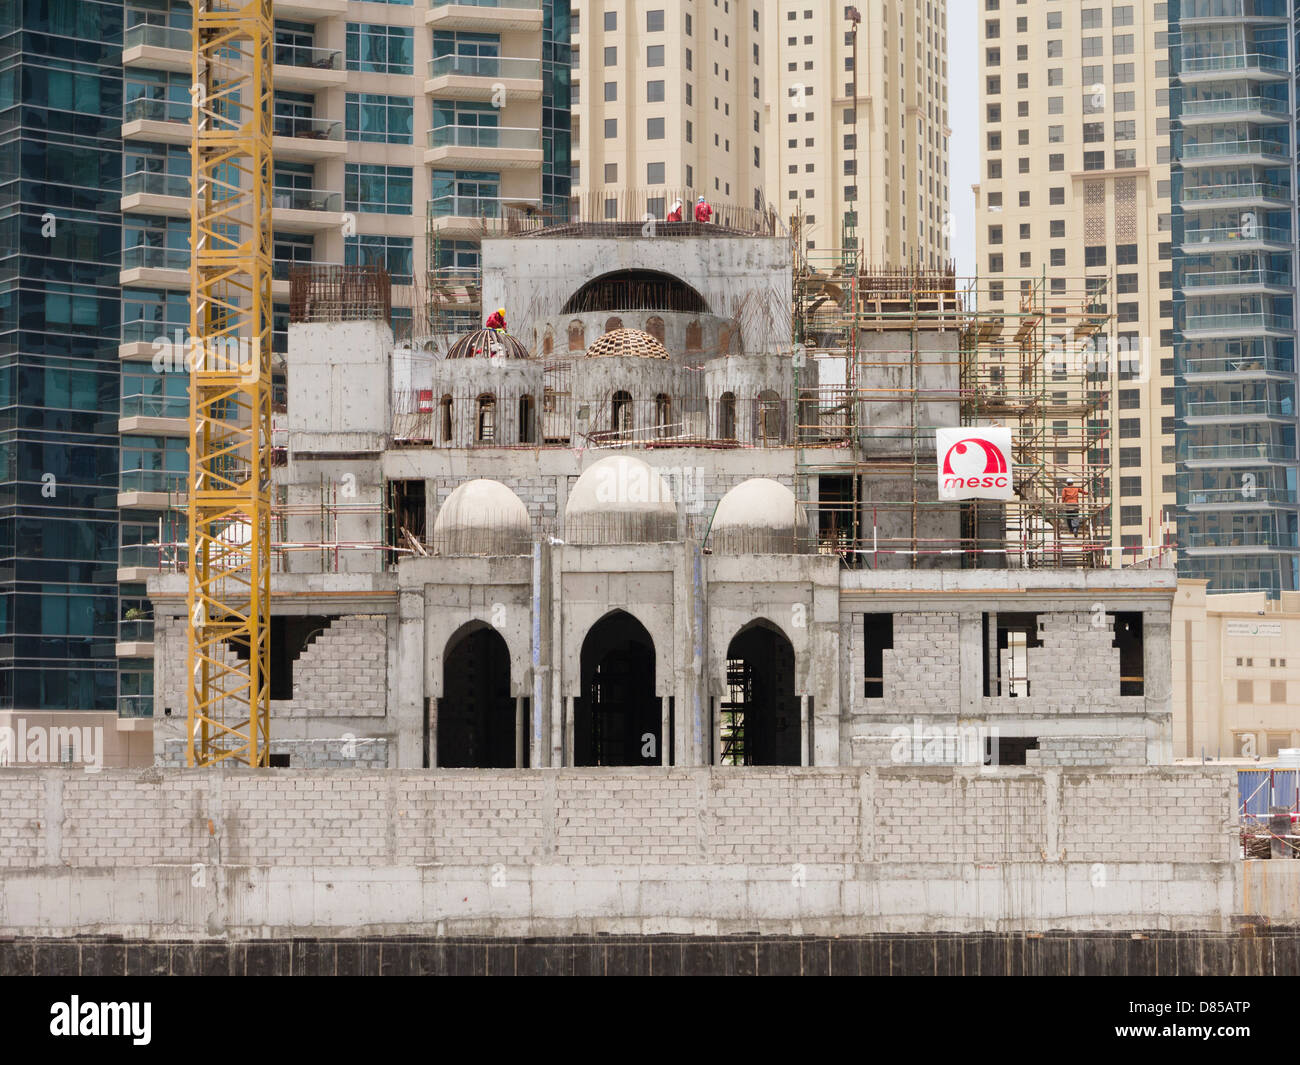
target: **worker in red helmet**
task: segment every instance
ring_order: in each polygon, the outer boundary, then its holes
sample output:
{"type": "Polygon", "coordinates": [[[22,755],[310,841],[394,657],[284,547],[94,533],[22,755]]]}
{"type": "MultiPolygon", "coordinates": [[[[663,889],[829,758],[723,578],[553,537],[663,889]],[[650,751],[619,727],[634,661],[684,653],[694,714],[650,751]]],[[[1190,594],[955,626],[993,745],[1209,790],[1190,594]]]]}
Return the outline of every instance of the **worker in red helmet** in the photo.
{"type": "Polygon", "coordinates": [[[711,221],[713,210],[702,195],[700,196],[695,207],[695,221],[701,223],[707,223],[711,221]]]}
{"type": "Polygon", "coordinates": [[[485,324],[485,328],[503,331],[507,331],[505,312],[505,308],[499,308],[489,316],[485,324]]]}

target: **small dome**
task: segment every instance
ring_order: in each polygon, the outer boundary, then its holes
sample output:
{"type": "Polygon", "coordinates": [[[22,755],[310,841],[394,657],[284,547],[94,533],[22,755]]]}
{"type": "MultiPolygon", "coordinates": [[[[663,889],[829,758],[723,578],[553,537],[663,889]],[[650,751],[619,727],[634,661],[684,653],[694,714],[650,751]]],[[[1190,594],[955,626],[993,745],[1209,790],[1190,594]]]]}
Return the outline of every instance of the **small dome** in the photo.
{"type": "Polygon", "coordinates": [[[755,478],[740,483],[727,492],[717,505],[710,528],[709,544],[717,554],[782,554],[799,552],[806,538],[806,523],[791,489],[773,479],[755,478]]]}
{"type": "Polygon", "coordinates": [[[639,459],[626,455],[616,455],[600,460],[584,471],[570,492],[565,511],[565,538],[570,544],[588,545],[668,542],[677,538],[677,508],[667,484],[661,475],[639,459]]]}
{"type": "Polygon", "coordinates": [[[624,328],[611,330],[600,337],[589,347],[586,353],[588,357],[632,356],[659,359],[669,359],[669,354],[663,344],[652,335],[641,330],[624,328]]]}
{"type": "Polygon", "coordinates": [[[527,553],[532,541],[531,520],[526,506],[510,488],[496,480],[478,479],[460,484],[447,498],[440,509],[433,529],[433,543],[439,555],[515,555],[527,553]]]}
{"type": "Polygon", "coordinates": [[[526,359],[530,357],[528,350],[519,340],[507,333],[486,329],[479,329],[463,336],[453,343],[448,350],[446,359],[485,358],[495,357],[513,359],[526,359]]]}

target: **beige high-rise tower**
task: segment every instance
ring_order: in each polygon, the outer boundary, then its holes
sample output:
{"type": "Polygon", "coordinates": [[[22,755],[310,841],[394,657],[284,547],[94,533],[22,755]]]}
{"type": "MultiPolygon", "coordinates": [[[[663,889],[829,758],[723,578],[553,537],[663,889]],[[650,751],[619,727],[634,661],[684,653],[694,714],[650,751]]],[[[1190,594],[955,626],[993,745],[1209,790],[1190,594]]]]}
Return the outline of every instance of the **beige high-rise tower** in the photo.
{"type": "Polygon", "coordinates": [[[946,0],[880,0],[852,5],[793,0],[759,3],[652,0],[636,6],[581,0],[574,4],[574,191],[595,209],[626,212],[630,204],[652,210],[686,193],[741,207],[775,211],[784,224],[797,217],[802,247],[813,255],[856,246],[866,261],[939,267],[949,256],[949,218],[946,0]]]}
{"type": "MultiPolygon", "coordinates": [[[[1109,415],[1113,547],[1136,553],[1162,541],[1162,522],[1175,503],[1171,212],[1168,144],[1169,96],[1166,4],[1099,0],[981,0],[977,46],[981,57],[981,182],[975,187],[977,255],[982,297],[1015,313],[1024,285],[1044,284],[1050,337],[1054,294],[1062,304],[1103,279],[1111,324],[1113,403],[1109,415]]],[[[1061,308],[1056,321],[1064,325],[1074,306],[1061,308]]]]}

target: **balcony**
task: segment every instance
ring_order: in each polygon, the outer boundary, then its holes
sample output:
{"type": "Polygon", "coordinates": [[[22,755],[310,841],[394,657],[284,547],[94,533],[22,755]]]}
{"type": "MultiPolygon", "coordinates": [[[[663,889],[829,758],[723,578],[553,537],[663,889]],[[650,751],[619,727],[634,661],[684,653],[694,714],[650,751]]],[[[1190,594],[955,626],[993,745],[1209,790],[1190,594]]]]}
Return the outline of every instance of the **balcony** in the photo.
{"type": "Polygon", "coordinates": [[[123,249],[120,276],[120,284],[124,286],[139,286],[190,289],[190,255],[188,249],[179,249],[146,245],[139,245],[123,249]]]}
{"type": "Polygon", "coordinates": [[[282,18],[296,21],[314,23],[327,20],[346,13],[348,6],[348,0],[274,0],[274,13],[277,18],[282,18]]]}
{"type": "Polygon", "coordinates": [[[1266,399],[1251,400],[1208,401],[1194,402],[1187,404],[1186,417],[1188,423],[1209,424],[1219,421],[1259,421],[1263,420],[1294,421],[1296,417],[1293,404],[1266,399]]]}
{"type": "Polygon", "coordinates": [[[276,231],[307,233],[341,228],[344,222],[342,193],[313,190],[274,188],[272,193],[273,223],[276,231]]]}
{"type": "Polygon", "coordinates": [[[189,437],[189,398],[184,396],[177,397],[148,394],[138,394],[122,397],[119,418],[119,433],[173,437],[189,437]]]}
{"type": "Polygon", "coordinates": [[[540,0],[430,0],[425,20],[427,25],[437,30],[461,30],[489,32],[516,31],[540,32],[543,25],[543,14],[540,0]]]}
{"type": "Polygon", "coordinates": [[[185,492],[188,473],[173,471],[135,469],[121,471],[117,504],[120,509],[184,509],[187,504],[185,492]]]}
{"type": "Polygon", "coordinates": [[[1249,357],[1226,356],[1188,359],[1184,363],[1184,375],[1202,378],[1238,379],[1243,378],[1264,378],[1271,374],[1289,376],[1295,372],[1294,360],[1288,357],[1268,356],[1249,357]]]}
{"type": "Polygon", "coordinates": [[[1288,189],[1284,186],[1267,183],[1194,186],[1183,188],[1182,204],[1188,208],[1201,204],[1209,206],[1229,208],[1257,206],[1270,206],[1285,207],[1290,205],[1290,195],[1288,189]]]}
{"type": "Polygon", "coordinates": [[[1282,531],[1246,531],[1236,532],[1227,531],[1218,533],[1208,532],[1201,533],[1193,532],[1186,535],[1186,546],[1190,554],[1257,553],[1266,551],[1287,550],[1297,547],[1297,538],[1295,534],[1282,531]]]}
{"type": "Polygon", "coordinates": [[[154,695],[120,695],[118,703],[118,717],[130,721],[138,719],[152,719],[154,695]]]}
{"type": "Polygon", "coordinates": [[[1263,509],[1292,506],[1297,503],[1297,492],[1284,489],[1253,488],[1250,495],[1246,495],[1241,487],[1237,488],[1191,491],[1184,507],[1190,512],[1234,511],[1248,509],[1263,509]]]}
{"type": "Polygon", "coordinates": [[[477,239],[488,233],[507,233],[524,228],[525,222],[540,209],[540,199],[519,199],[461,196],[441,196],[429,202],[429,214],[432,231],[448,239],[477,239]]]}
{"type": "Polygon", "coordinates": [[[1287,102],[1265,97],[1253,96],[1240,98],[1186,101],[1183,105],[1180,120],[1184,126],[1191,126],[1232,121],[1253,121],[1267,123],[1283,123],[1289,121],[1289,108],[1287,102]]]}
{"type": "Polygon", "coordinates": [[[448,124],[429,131],[424,159],[425,164],[472,169],[532,169],[542,166],[541,134],[537,128],[494,127],[448,124]]]}
{"type": "Polygon", "coordinates": [[[125,30],[123,37],[122,67],[135,67],[189,74],[191,69],[192,35],[190,29],[148,24],[138,24],[125,30]]]}
{"type": "Polygon", "coordinates": [[[122,583],[140,583],[161,572],[163,559],[162,549],[158,543],[124,545],[119,548],[119,559],[117,573],[117,580],[122,583]]]}
{"type": "Polygon", "coordinates": [[[120,621],[115,651],[117,657],[137,658],[142,657],[152,657],[154,652],[154,622],[152,618],[120,621]]]}
{"type": "Polygon", "coordinates": [[[1181,159],[1185,165],[1194,166],[1231,162],[1244,164],[1275,165],[1280,161],[1288,159],[1290,149],[1285,143],[1258,139],[1232,141],[1221,141],[1205,143],[1184,143],[1181,159]]]}
{"type": "Polygon", "coordinates": [[[1252,54],[1230,54],[1184,58],[1181,65],[1180,76],[1184,83],[1202,82],[1223,79],[1227,74],[1267,81],[1287,80],[1288,76],[1288,62],[1285,58],[1256,53],[1252,54]]]}
{"type": "Polygon", "coordinates": [[[1262,269],[1207,272],[1184,275],[1183,289],[1194,290],[1199,294],[1207,295],[1220,292],[1274,290],[1279,294],[1287,294],[1293,290],[1288,272],[1262,269]]]}
{"type": "Polygon", "coordinates": [[[191,138],[191,118],[192,108],[190,102],[139,97],[126,103],[123,108],[122,138],[128,140],[141,140],[181,145],[189,145],[191,138]]]}
{"type": "Polygon", "coordinates": [[[1218,465],[1257,465],[1263,463],[1294,463],[1296,459],[1295,449],[1273,444],[1250,444],[1196,445],[1188,447],[1185,463],[1189,468],[1206,468],[1218,465]]]}
{"type": "Polygon", "coordinates": [[[1188,316],[1184,330],[1186,336],[1210,337],[1214,336],[1231,337],[1246,334],[1274,333],[1284,335],[1292,334],[1293,318],[1264,312],[1244,312],[1232,314],[1188,316]]]}
{"type": "Polygon", "coordinates": [[[276,115],[273,124],[273,153],[276,159],[284,161],[315,162],[325,159],[342,158],[346,155],[347,147],[343,137],[343,122],[336,120],[276,115]]]}
{"type": "Polygon", "coordinates": [[[535,100],[542,96],[541,63],[540,59],[447,55],[430,60],[429,75],[424,87],[425,93],[448,98],[490,102],[499,90],[508,98],[535,100]]]}
{"type": "Polygon", "coordinates": [[[188,319],[180,322],[145,320],[136,320],[124,322],[121,328],[121,342],[119,346],[119,358],[124,361],[152,361],[156,351],[156,341],[161,339],[171,343],[183,343],[189,333],[190,323],[188,319]]]}
{"type": "Polygon", "coordinates": [[[274,49],[273,82],[277,89],[313,91],[346,84],[347,76],[343,61],[343,54],[340,50],[291,45],[276,45],[274,49]]]}
{"type": "Polygon", "coordinates": [[[1183,0],[1180,21],[1184,28],[1194,24],[1226,21],[1235,23],[1248,22],[1282,21],[1288,18],[1286,8],[1287,0],[1183,0]]]}
{"type": "Polygon", "coordinates": [[[145,171],[138,171],[124,177],[120,208],[122,212],[132,212],[173,217],[188,217],[191,203],[191,181],[188,176],[145,171]]]}
{"type": "Polygon", "coordinates": [[[1286,251],[1292,247],[1290,230],[1253,224],[1234,228],[1189,229],[1185,231],[1181,247],[1186,254],[1195,254],[1219,251],[1240,251],[1252,248],[1286,251]]]}

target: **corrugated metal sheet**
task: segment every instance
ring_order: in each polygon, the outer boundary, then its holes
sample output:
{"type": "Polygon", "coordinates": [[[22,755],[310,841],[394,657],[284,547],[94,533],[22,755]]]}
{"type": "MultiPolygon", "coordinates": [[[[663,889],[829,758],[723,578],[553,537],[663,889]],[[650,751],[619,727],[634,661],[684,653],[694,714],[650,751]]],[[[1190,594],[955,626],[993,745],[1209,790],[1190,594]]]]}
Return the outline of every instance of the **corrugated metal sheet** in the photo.
{"type": "Polygon", "coordinates": [[[1260,817],[1267,817],[1270,806],[1283,806],[1297,810],[1297,797],[1300,790],[1300,770],[1290,769],[1283,770],[1253,769],[1238,771],[1238,807],[1240,813],[1260,817]]]}

